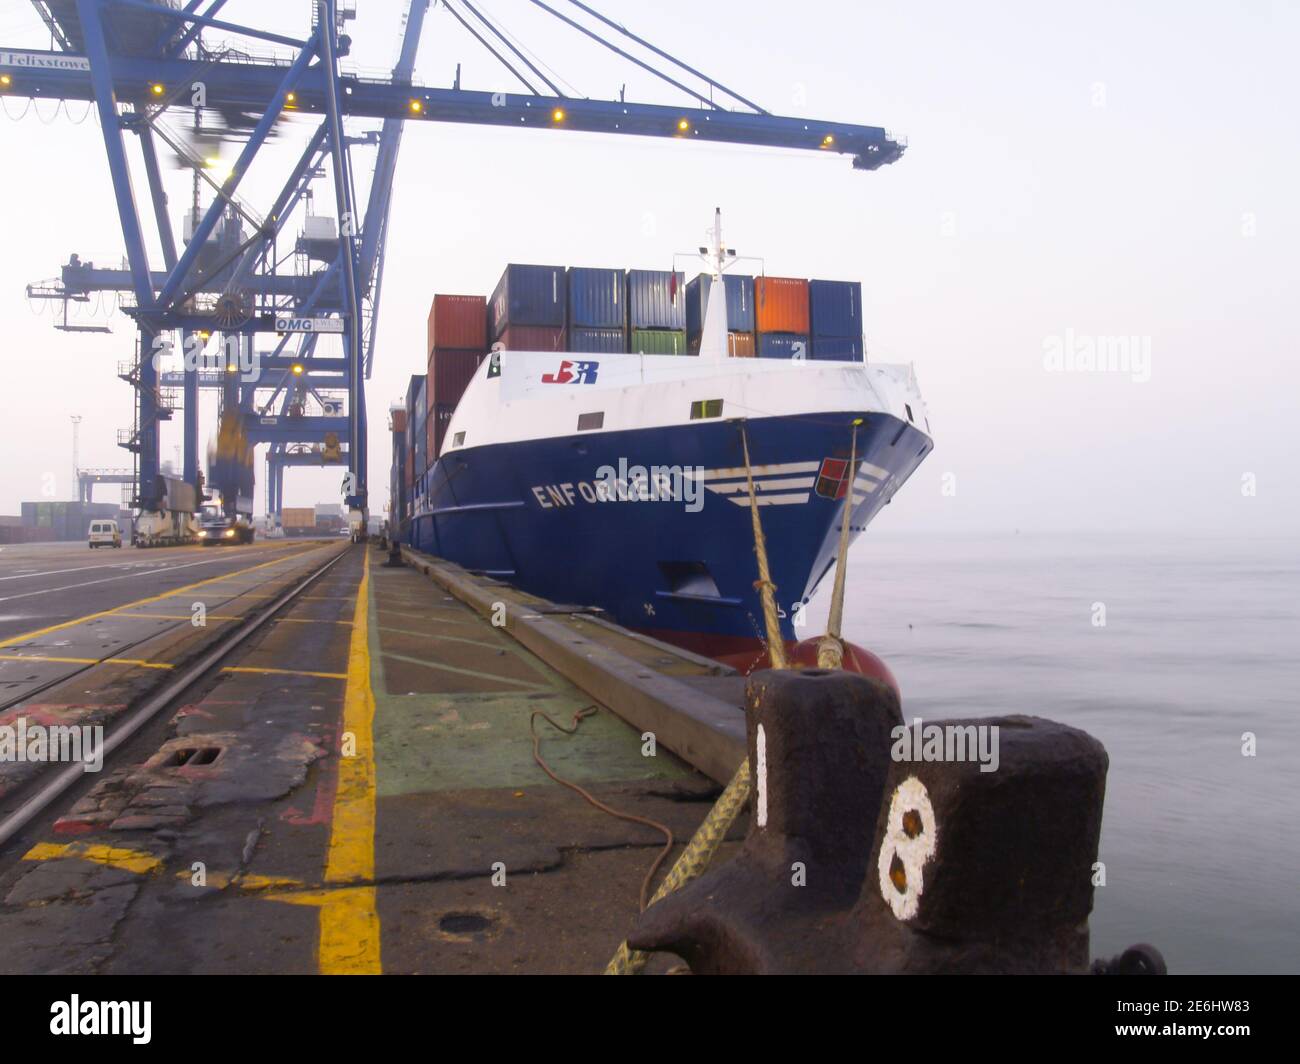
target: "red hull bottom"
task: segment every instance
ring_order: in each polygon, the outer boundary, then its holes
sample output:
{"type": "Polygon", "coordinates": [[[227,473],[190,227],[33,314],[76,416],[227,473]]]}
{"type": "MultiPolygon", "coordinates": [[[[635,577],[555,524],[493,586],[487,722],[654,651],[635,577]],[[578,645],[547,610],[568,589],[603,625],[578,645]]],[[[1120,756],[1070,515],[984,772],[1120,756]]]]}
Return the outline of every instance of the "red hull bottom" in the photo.
{"type": "MultiPolygon", "coordinates": [[[[645,634],[734,668],[746,676],[770,667],[770,661],[765,644],[760,639],[665,630],[644,629],[645,634]]],[[[843,670],[866,676],[890,687],[901,700],[901,692],[897,679],[882,659],[867,649],[844,641],[843,670]]],[[[787,657],[793,667],[817,668],[817,651],[820,637],[799,641],[786,641],[785,648],[787,657]]]]}

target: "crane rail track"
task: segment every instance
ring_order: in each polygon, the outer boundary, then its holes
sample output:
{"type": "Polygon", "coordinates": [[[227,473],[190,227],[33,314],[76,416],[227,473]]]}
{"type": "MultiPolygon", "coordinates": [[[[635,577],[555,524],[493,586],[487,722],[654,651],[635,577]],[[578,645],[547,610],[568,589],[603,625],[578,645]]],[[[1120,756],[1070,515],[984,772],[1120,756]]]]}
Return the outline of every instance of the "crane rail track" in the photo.
{"type": "MultiPolygon", "coordinates": [[[[104,761],[137,732],[203,680],[230,655],[298,598],[349,553],[350,548],[345,548],[326,560],[270,603],[218,638],[214,645],[189,664],[183,666],[138,706],[124,714],[120,722],[107,726],[101,750],[104,761]]],[[[53,778],[49,773],[21,788],[19,793],[25,795],[11,811],[0,812],[0,851],[25,827],[86,776],[84,764],[80,761],[52,768],[53,778]]]]}

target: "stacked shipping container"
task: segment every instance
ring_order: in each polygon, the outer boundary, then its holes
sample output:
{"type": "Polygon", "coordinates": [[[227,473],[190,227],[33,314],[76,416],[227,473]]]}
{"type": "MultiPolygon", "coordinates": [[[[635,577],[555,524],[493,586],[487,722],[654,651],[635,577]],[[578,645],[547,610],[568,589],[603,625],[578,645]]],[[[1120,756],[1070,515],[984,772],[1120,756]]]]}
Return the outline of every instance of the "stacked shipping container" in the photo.
{"type": "Polygon", "coordinates": [[[405,436],[406,463],[405,476],[405,484],[408,500],[411,496],[414,480],[422,473],[425,467],[420,463],[425,451],[424,440],[425,431],[423,402],[426,377],[422,375],[416,375],[411,377],[408,387],[405,404],[406,415],[405,436]]]}
{"type": "MultiPolygon", "coordinates": [[[[754,298],[754,280],[753,276],[728,274],[723,277],[726,304],[729,354],[733,357],[752,357],[756,354],[754,298]]],[[[702,273],[687,285],[686,320],[689,354],[696,355],[700,351],[708,294],[711,289],[712,277],[702,273]]]]}
{"type": "Polygon", "coordinates": [[[633,353],[682,355],[687,353],[684,274],[680,272],[641,270],[629,270],[626,275],[629,339],[628,350],[633,353]]]}
{"type": "Polygon", "coordinates": [[[390,408],[390,428],[392,436],[392,448],[393,458],[390,476],[390,511],[391,527],[395,531],[407,514],[407,500],[409,496],[407,476],[406,421],[406,409],[397,403],[390,408]]]}
{"type": "Polygon", "coordinates": [[[520,264],[510,264],[506,268],[488,303],[487,311],[488,340],[502,344],[505,348],[519,350],[562,351],[566,350],[565,325],[567,302],[567,279],[564,267],[520,264]]]}
{"type": "Polygon", "coordinates": [[[811,340],[811,357],[817,359],[863,361],[863,338],[862,293],[860,282],[813,280],[809,282],[811,340]]]}
{"type": "Polygon", "coordinates": [[[567,351],[587,353],[619,353],[627,351],[627,304],[623,271],[615,269],[570,268],[567,275],[568,289],[567,351]]]}
{"type": "Polygon", "coordinates": [[[488,314],[487,302],[483,296],[457,296],[435,295],[430,312],[427,339],[429,347],[426,392],[426,462],[431,466],[441,452],[446,429],[456,405],[471,381],[487,350],[488,314]]]}
{"type": "MultiPolygon", "coordinates": [[[[435,294],[428,316],[426,340],[428,362],[426,375],[411,380],[404,408],[393,409],[395,461],[394,497],[399,520],[410,508],[414,487],[441,453],[448,424],[458,402],[491,347],[542,352],[680,354],[699,354],[711,277],[702,274],[684,286],[681,272],[508,264],[490,297],[435,294]]],[[[726,274],[724,278],[730,356],[863,360],[861,283],[726,274]]]]}
{"type": "Polygon", "coordinates": [[[808,282],[803,279],[760,276],[755,279],[755,315],[757,331],[757,353],[760,357],[781,358],[806,357],[810,330],[809,297],[808,282]]]}
{"type": "MultiPolygon", "coordinates": [[[[71,501],[21,502],[21,526],[32,532],[19,538],[15,533],[10,542],[71,541],[86,539],[91,520],[108,519],[123,520],[118,504],[71,501]]],[[[123,525],[123,532],[127,532],[127,526],[123,525]]]]}

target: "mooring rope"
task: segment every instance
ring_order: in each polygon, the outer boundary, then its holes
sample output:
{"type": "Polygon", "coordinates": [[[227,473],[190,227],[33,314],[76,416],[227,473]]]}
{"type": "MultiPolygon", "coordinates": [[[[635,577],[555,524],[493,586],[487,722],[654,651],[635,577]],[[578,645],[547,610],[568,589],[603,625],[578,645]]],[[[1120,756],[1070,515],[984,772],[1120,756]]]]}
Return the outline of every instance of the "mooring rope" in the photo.
{"type": "Polygon", "coordinates": [[[771,578],[765,541],[758,509],[745,427],[742,421],[741,434],[755,550],[760,578],[754,585],[760,594],[772,667],[776,669],[788,668],[780,627],[775,594],[777,589],[771,578]]]}
{"type": "MultiPolygon", "coordinates": [[[[750,793],[750,764],[746,757],[650,901],[650,906],[705,872],[719,846],[747,801],[750,793]]],[[[772,669],[788,669],[775,599],[776,586],[772,581],[753,479],[746,432],[742,421],[741,434],[759,579],[755,584],[760,593],[768,639],[768,648],[772,669]]],[[[624,940],[605,969],[605,975],[635,975],[643,971],[649,958],[647,953],[631,949],[624,940]]]]}

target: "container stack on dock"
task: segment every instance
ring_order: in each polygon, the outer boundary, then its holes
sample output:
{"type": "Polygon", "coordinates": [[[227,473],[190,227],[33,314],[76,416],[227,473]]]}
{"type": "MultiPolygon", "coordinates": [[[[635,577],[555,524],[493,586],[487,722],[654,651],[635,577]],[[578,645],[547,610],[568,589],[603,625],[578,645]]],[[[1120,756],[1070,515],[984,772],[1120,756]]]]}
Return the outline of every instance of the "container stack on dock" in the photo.
{"type": "Polygon", "coordinates": [[[598,354],[623,353],[628,350],[627,325],[627,304],[624,275],[622,270],[572,267],[567,272],[568,298],[568,324],[567,351],[598,354]]]}
{"type": "Polygon", "coordinates": [[[129,527],[129,515],[124,515],[117,504],[58,500],[22,502],[20,519],[23,532],[6,532],[0,542],[35,542],[84,540],[87,536],[90,522],[97,519],[116,519],[124,530],[129,527]]]}
{"type": "MultiPolygon", "coordinates": [[[[754,280],[753,276],[725,274],[724,279],[728,335],[728,352],[733,357],[754,357],[756,353],[756,325],[754,303],[754,280]]],[[[701,346],[708,294],[711,290],[712,276],[702,273],[687,285],[686,308],[686,319],[689,354],[698,355],[701,346]]]]}
{"type": "Polygon", "coordinates": [[[487,300],[480,295],[435,295],[428,316],[427,341],[428,355],[426,397],[426,461],[431,465],[440,454],[451,415],[487,352],[487,300]]]}
{"type": "Polygon", "coordinates": [[[862,361],[864,356],[863,338],[862,291],[860,282],[813,280],[809,282],[809,299],[811,334],[811,346],[810,357],[817,359],[852,361],[862,361]]]}
{"type": "Polygon", "coordinates": [[[559,266],[510,264],[506,268],[488,303],[487,310],[488,340],[510,350],[561,352],[567,350],[565,325],[567,303],[565,267],[559,266]]]}
{"type": "Polygon", "coordinates": [[[765,358],[782,358],[807,357],[810,334],[809,289],[808,280],[792,278],[760,276],[755,279],[755,305],[757,332],[757,354],[765,358]]]}
{"type": "Polygon", "coordinates": [[[628,270],[626,277],[629,337],[628,352],[641,354],[686,355],[687,349],[684,273],[679,272],[643,270],[628,270]]]}

